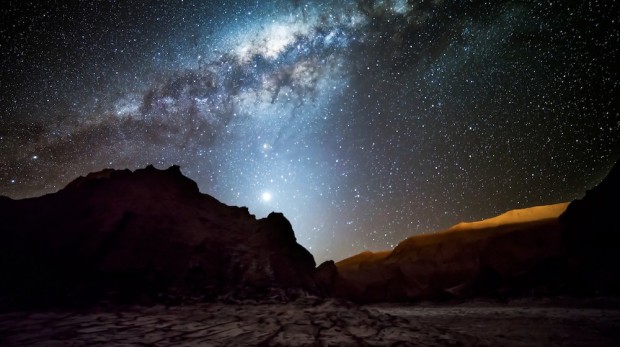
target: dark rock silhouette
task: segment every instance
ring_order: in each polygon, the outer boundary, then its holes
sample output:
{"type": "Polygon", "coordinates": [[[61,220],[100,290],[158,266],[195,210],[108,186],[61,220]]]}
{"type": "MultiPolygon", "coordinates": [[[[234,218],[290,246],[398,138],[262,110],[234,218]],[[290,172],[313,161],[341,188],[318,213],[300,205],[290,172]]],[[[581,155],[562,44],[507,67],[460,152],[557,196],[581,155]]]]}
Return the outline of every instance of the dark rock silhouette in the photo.
{"type": "Polygon", "coordinates": [[[575,231],[580,230],[583,237],[587,237],[591,239],[604,239],[610,237],[617,237],[619,228],[617,220],[620,209],[620,204],[617,203],[620,196],[620,162],[617,162],[612,168],[609,174],[596,186],[587,192],[583,198],[573,201],[566,210],[560,217],[561,222],[570,227],[575,231]]]}
{"type": "Polygon", "coordinates": [[[281,213],[272,213],[266,218],[257,220],[245,207],[229,207],[209,195],[201,194],[195,182],[183,176],[177,165],[161,171],[150,166],[140,170],[105,170],[76,179],[59,192],[36,198],[17,200],[0,197],[0,295],[6,302],[39,304],[86,300],[112,297],[121,300],[152,299],[162,295],[168,297],[197,295],[203,297],[213,297],[232,294],[244,297],[267,295],[273,290],[316,292],[313,274],[316,265],[311,254],[297,243],[290,223],[281,213]]]}
{"type": "Polygon", "coordinates": [[[620,165],[616,164],[608,176],[581,199],[571,203],[517,210],[480,222],[462,223],[442,232],[412,237],[402,242],[391,252],[365,252],[336,263],[328,261],[316,268],[312,255],[297,243],[291,224],[281,213],[272,213],[266,218],[257,220],[245,207],[230,207],[199,191],[196,183],[182,175],[177,165],[163,171],[150,167],[138,170],[105,170],[76,179],[59,192],[36,198],[19,200],[0,198],[0,305],[41,305],[91,302],[102,299],[125,300],[129,302],[162,300],[186,302],[188,298],[238,300],[272,298],[289,299],[302,293],[325,294],[362,302],[403,301],[431,299],[569,294],[585,295],[620,294],[620,230],[616,221],[620,206],[615,201],[620,194],[620,165]]]}
{"type": "Polygon", "coordinates": [[[570,266],[572,285],[584,293],[612,294],[620,293],[620,225],[618,221],[620,214],[620,205],[617,201],[620,197],[620,162],[617,162],[603,181],[587,192],[583,198],[572,202],[560,217],[560,221],[566,230],[565,239],[569,252],[568,262],[570,266]]]}
{"type": "Polygon", "coordinates": [[[315,283],[320,291],[325,294],[332,295],[334,294],[334,289],[338,287],[340,284],[341,279],[334,261],[330,260],[324,262],[318,266],[314,274],[315,283]]]}

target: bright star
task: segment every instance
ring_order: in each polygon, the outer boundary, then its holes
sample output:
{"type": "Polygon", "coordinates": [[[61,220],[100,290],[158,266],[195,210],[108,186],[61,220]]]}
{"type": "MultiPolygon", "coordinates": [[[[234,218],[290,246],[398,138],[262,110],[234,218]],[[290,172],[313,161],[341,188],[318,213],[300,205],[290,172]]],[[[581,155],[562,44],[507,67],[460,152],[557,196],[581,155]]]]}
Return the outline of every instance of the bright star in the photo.
{"type": "Polygon", "coordinates": [[[261,200],[264,202],[268,202],[271,201],[272,197],[272,195],[270,192],[264,191],[261,196],[261,200]]]}

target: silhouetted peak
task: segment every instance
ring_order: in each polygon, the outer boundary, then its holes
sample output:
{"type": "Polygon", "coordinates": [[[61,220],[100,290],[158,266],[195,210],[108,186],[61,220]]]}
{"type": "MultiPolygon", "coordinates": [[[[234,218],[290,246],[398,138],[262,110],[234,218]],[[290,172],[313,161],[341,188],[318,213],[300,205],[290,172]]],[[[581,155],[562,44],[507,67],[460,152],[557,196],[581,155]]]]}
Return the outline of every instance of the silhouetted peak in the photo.
{"type": "Polygon", "coordinates": [[[291,224],[285,216],[281,213],[275,212],[271,212],[267,217],[262,219],[258,220],[260,226],[259,231],[264,232],[269,232],[273,234],[279,239],[287,242],[296,241],[293,229],[291,224]]]}
{"type": "Polygon", "coordinates": [[[198,193],[199,191],[197,184],[192,180],[183,175],[178,165],[173,165],[166,169],[162,170],[156,168],[152,165],[147,165],[145,168],[132,171],[128,169],[118,170],[108,168],[97,172],[90,173],[85,176],[81,176],[68,184],[63,190],[74,190],[79,187],[91,186],[108,183],[114,184],[120,182],[137,184],[145,184],[150,186],[154,189],[161,189],[166,186],[177,186],[189,192],[198,193]]]}
{"type": "Polygon", "coordinates": [[[617,201],[620,196],[620,160],[614,164],[614,165],[607,176],[597,185],[586,192],[585,196],[581,199],[574,200],[560,217],[560,220],[565,223],[570,223],[582,226],[588,224],[597,226],[593,229],[608,229],[616,225],[615,220],[619,211],[617,201]]]}
{"type": "Polygon", "coordinates": [[[182,175],[180,168],[180,166],[176,165],[171,165],[166,171],[173,173],[179,174],[182,175]]]}
{"type": "Polygon", "coordinates": [[[271,212],[266,218],[265,220],[270,223],[274,225],[278,225],[284,229],[292,229],[292,226],[288,220],[282,213],[276,212],[271,212]]]}

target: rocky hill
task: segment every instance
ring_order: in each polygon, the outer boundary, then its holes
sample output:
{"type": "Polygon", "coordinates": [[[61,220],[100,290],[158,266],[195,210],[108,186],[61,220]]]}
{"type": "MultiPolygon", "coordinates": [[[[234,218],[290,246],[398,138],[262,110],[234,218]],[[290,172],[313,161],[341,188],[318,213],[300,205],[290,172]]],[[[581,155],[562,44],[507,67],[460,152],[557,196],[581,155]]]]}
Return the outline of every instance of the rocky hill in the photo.
{"type": "Polygon", "coordinates": [[[392,251],[374,253],[365,252],[323,268],[322,278],[328,278],[333,294],[364,302],[391,301],[405,301],[427,299],[456,298],[565,294],[578,295],[620,294],[620,231],[616,220],[620,209],[615,199],[620,195],[620,165],[616,164],[606,179],[586,194],[584,198],[573,202],[511,211],[484,221],[458,224],[444,231],[426,235],[413,236],[403,241],[392,251]]]}
{"type": "Polygon", "coordinates": [[[257,220],[245,207],[230,207],[207,195],[200,193],[196,183],[182,175],[177,165],[163,171],[150,167],[133,171],[106,170],[78,178],[59,192],[31,199],[15,200],[4,197],[0,198],[0,294],[7,302],[23,301],[27,303],[77,301],[110,296],[129,300],[175,294],[214,297],[233,293],[244,296],[260,296],[274,289],[316,291],[313,275],[315,263],[312,255],[297,243],[290,223],[282,214],[272,213],[266,218],[257,220]]]}

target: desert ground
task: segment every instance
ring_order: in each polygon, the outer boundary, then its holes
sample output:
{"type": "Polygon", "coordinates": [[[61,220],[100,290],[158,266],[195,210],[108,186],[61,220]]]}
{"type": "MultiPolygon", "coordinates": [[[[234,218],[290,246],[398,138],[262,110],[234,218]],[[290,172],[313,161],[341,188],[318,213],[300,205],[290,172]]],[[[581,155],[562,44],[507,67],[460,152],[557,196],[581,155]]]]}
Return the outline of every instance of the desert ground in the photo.
{"type": "Polygon", "coordinates": [[[523,299],[503,302],[478,300],[461,303],[440,304],[426,303],[411,305],[384,304],[360,306],[342,301],[308,297],[289,303],[262,303],[253,301],[172,306],[157,305],[153,306],[103,307],[69,311],[56,310],[7,312],[0,313],[0,345],[7,346],[241,346],[515,346],[620,346],[620,300],[602,299],[523,299]]]}

